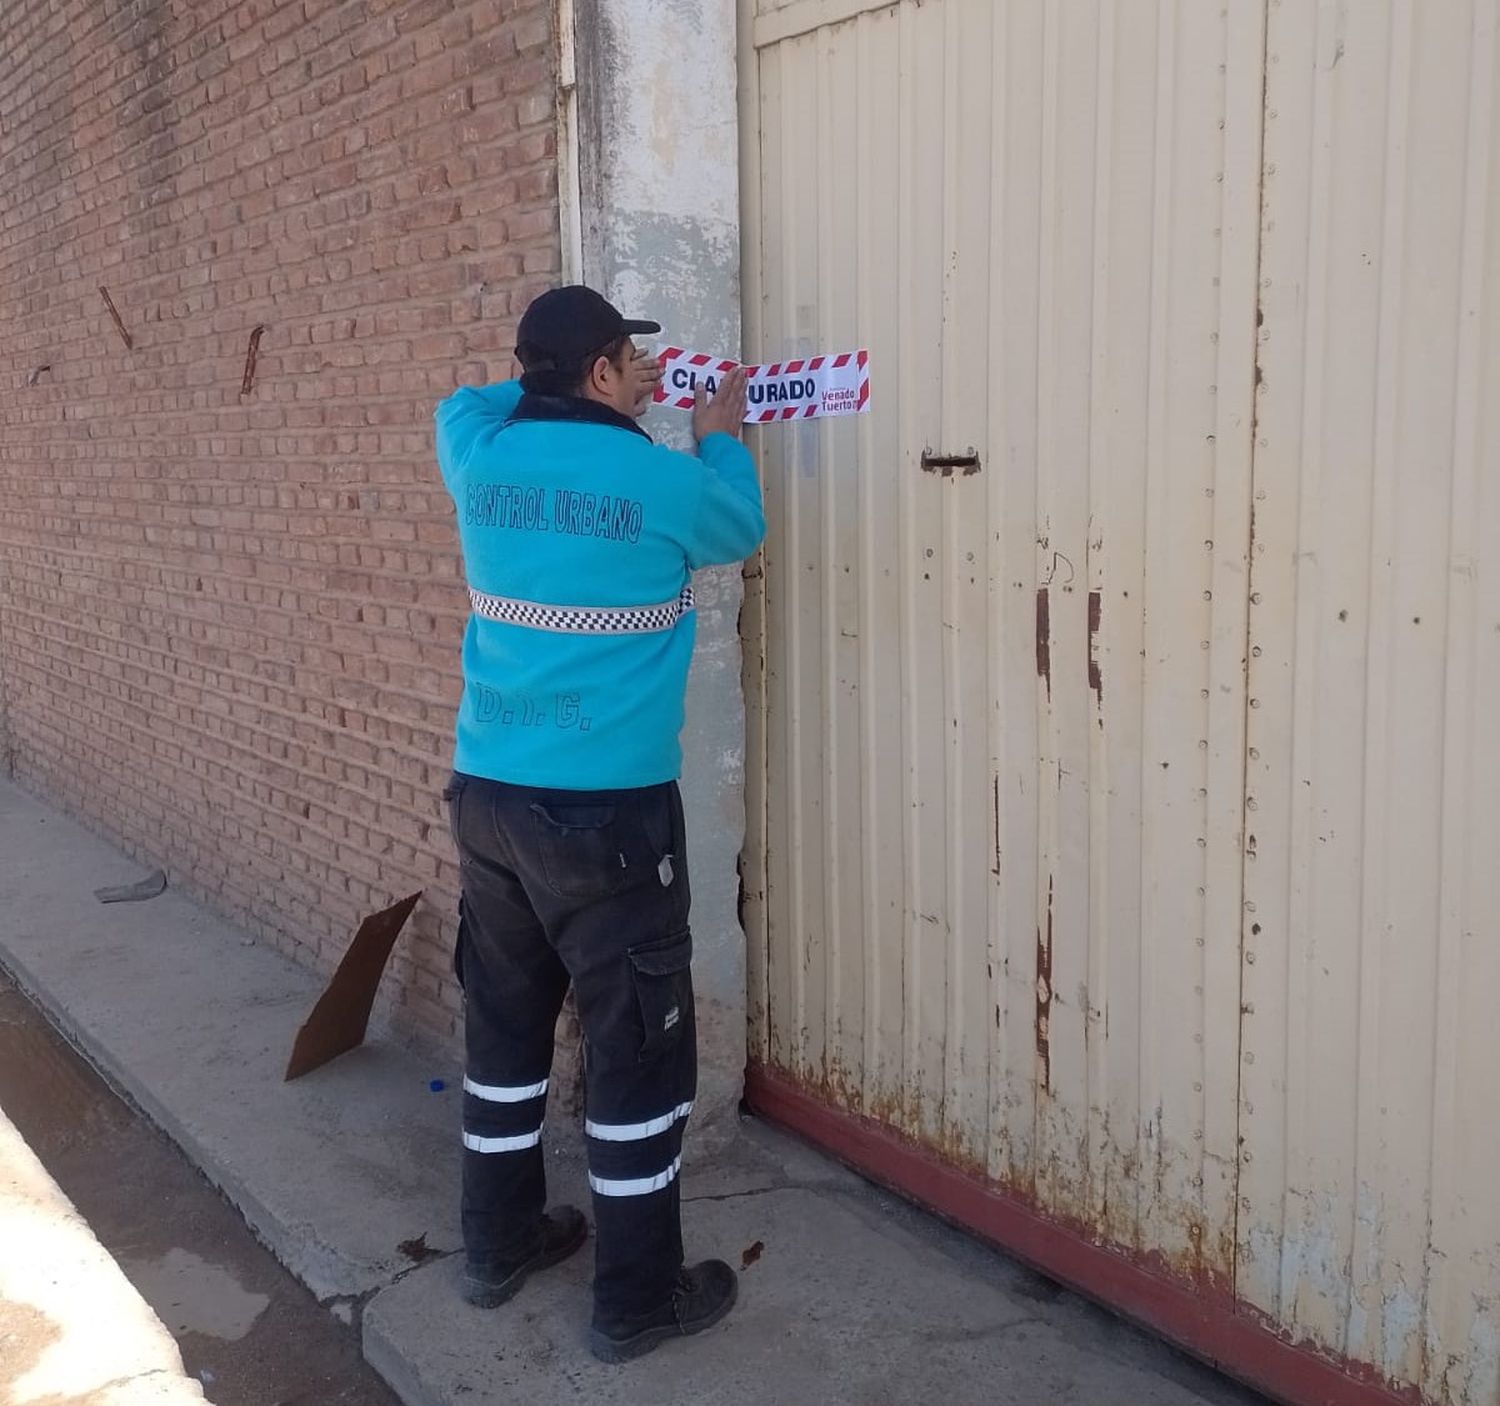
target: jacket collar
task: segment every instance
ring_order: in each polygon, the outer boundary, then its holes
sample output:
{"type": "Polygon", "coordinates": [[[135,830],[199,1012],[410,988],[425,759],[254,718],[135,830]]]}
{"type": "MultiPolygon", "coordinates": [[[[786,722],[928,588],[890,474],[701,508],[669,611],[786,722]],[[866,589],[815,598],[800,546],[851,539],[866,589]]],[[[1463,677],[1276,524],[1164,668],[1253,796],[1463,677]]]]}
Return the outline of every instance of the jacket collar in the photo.
{"type": "Polygon", "coordinates": [[[600,424],[629,431],[651,442],[651,438],[636,421],[598,402],[579,397],[549,395],[524,391],[508,423],[523,421],[547,421],[600,424]]]}

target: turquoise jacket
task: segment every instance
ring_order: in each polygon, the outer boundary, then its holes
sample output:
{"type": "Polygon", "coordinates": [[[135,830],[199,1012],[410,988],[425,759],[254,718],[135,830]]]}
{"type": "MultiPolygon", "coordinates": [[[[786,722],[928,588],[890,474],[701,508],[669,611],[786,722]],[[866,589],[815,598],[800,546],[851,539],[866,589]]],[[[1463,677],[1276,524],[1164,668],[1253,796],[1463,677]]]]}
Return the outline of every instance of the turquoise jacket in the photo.
{"type": "Polygon", "coordinates": [[[514,784],[571,790],[631,789],[675,780],[680,772],[684,694],[695,634],[690,572],[697,568],[740,561],[756,549],[765,532],[761,493],[750,453],[725,433],[706,436],[696,457],[655,445],[633,421],[591,401],[526,394],[510,383],[459,390],[439,404],[435,413],[437,458],[456,510],[472,610],[463,645],[464,692],[457,719],[454,767],[462,773],[514,784]]]}

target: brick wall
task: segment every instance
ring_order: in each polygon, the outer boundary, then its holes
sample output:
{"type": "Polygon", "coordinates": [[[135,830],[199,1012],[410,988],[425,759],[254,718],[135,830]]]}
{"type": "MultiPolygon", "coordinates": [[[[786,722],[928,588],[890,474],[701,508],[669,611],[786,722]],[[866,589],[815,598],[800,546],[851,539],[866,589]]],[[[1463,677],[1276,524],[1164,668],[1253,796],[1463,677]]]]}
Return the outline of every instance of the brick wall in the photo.
{"type": "Polygon", "coordinates": [[[387,978],[404,1018],[444,1035],[459,1009],[447,974],[456,874],[439,798],[449,758],[465,603],[450,509],[432,460],[431,407],[456,384],[506,375],[517,312],[559,269],[551,2],[536,0],[9,0],[0,68],[0,707],[17,780],[60,802],[274,944],[326,969],[363,915],[420,886],[428,892],[387,978]],[[263,325],[252,390],[242,395],[248,339],[263,325]],[[105,285],[135,345],[127,350],[98,289],[105,285]]]}

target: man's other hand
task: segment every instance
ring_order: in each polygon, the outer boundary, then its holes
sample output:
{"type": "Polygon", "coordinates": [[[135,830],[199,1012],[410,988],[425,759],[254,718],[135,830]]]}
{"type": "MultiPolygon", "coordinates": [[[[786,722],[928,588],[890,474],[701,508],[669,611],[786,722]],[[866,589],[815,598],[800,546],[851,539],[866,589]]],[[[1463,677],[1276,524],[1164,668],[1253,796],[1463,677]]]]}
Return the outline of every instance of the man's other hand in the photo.
{"type": "Polygon", "coordinates": [[[728,373],[720,383],[712,399],[708,398],[706,389],[700,382],[695,389],[695,408],[693,414],[693,430],[695,439],[700,442],[712,433],[724,433],[736,438],[740,436],[746,410],[748,372],[742,366],[728,373]]]}
{"type": "Polygon", "coordinates": [[[663,377],[662,362],[646,350],[635,349],[629,367],[634,396],[634,414],[638,419],[647,410],[663,377]]]}

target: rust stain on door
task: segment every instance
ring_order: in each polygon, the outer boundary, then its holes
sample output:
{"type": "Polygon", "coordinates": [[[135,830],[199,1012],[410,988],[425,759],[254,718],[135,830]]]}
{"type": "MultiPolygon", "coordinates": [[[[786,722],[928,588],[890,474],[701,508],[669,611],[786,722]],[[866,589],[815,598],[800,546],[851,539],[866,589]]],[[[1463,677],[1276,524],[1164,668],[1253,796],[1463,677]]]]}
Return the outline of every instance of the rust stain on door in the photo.
{"type": "Polygon", "coordinates": [[[1050,604],[1049,589],[1041,586],[1036,592],[1036,664],[1038,676],[1046,681],[1049,701],[1051,696],[1050,604]]]}
{"type": "Polygon", "coordinates": [[[1001,803],[1000,788],[1000,776],[993,776],[994,858],[992,872],[995,877],[1000,877],[1002,857],[1001,803]]]}
{"type": "Polygon", "coordinates": [[[1098,702],[1102,707],[1102,673],[1098,655],[1098,638],[1102,615],[1102,592],[1098,590],[1090,590],[1088,598],[1088,649],[1087,666],[1089,686],[1096,696],[1098,702]]]}
{"type": "Polygon", "coordinates": [[[1052,1002],[1053,905],[1054,879],[1049,875],[1047,906],[1044,925],[1037,929],[1035,1034],[1041,1085],[1044,1091],[1050,1091],[1050,1009],[1052,1002]]]}

